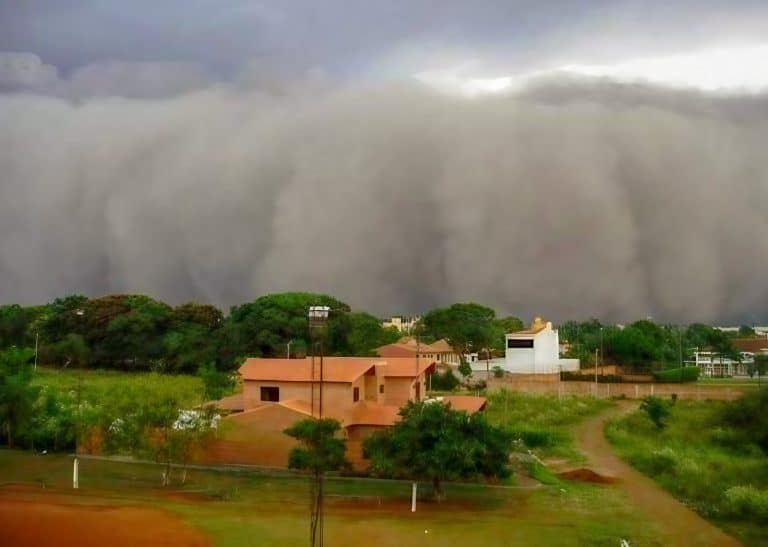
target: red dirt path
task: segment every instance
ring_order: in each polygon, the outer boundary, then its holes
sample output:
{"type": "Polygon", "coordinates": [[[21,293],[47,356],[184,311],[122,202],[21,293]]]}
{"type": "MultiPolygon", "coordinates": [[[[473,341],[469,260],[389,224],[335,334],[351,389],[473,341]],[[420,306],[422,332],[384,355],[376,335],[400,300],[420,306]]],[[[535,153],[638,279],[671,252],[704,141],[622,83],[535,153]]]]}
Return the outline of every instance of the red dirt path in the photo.
{"type": "Polygon", "coordinates": [[[633,403],[623,405],[616,411],[604,413],[588,420],[577,430],[576,439],[578,448],[587,455],[591,468],[601,476],[619,479],[618,486],[627,492],[636,506],[658,525],[661,537],[659,539],[664,546],[735,547],[741,545],[738,541],[718,528],[678,501],[649,478],[645,476],[615,455],[611,446],[603,434],[606,421],[616,415],[634,410],[638,406],[633,403]]]}
{"type": "Polygon", "coordinates": [[[19,547],[138,547],[142,546],[163,547],[209,547],[209,542],[202,533],[184,524],[180,519],[160,510],[136,506],[116,506],[99,504],[92,499],[78,495],[71,496],[45,492],[41,489],[34,492],[25,488],[0,489],[0,545],[19,547]]]}

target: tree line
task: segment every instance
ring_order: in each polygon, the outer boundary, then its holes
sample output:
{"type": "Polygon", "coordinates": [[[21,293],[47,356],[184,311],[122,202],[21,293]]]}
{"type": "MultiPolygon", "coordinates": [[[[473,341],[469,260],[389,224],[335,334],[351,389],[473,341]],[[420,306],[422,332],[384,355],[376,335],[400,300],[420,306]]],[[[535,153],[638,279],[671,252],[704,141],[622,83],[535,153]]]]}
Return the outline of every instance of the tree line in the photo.
{"type": "Polygon", "coordinates": [[[596,359],[602,364],[618,364],[626,367],[643,370],[652,370],[676,367],[682,362],[692,360],[695,351],[713,351],[728,359],[739,360],[741,356],[739,351],[733,344],[734,337],[743,337],[754,336],[754,332],[749,326],[742,326],[738,332],[730,333],[705,324],[695,323],[685,326],[666,324],[657,324],[649,320],[640,320],[624,326],[610,325],[603,324],[595,319],[585,321],[568,321],[561,325],[559,332],[561,342],[567,342],[566,357],[577,358],[582,362],[582,366],[594,364],[596,359]]]}
{"type": "Polygon", "coordinates": [[[328,295],[304,293],[283,293],[260,297],[252,302],[232,307],[228,315],[210,304],[188,303],[174,307],[148,296],[119,294],[90,299],[79,295],[58,298],[46,305],[25,307],[13,304],[0,306],[0,349],[15,347],[37,348],[37,362],[60,367],[91,367],[183,373],[194,373],[203,364],[214,363],[219,370],[230,370],[237,367],[245,356],[286,357],[290,348],[291,356],[303,356],[311,350],[307,311],[310,305],[325,305],[331,308],[324,351],[331,355],[373,355],[373,348],[398,340],[400,334],[394,329],[384,329],[377,318],[365,312],[353,312],[348,305],[328,295]]]}
{"type": "MultiPolygon", "coordinates": [[[[211,304],[187,303],[174,307],[144,295],[117,294],[92,299],[78,295],[63,297],[41,306],[0,305],[0,349],[15,347],[37,348],[37,361],[43,364],[64,367],[112,368],[126,370],[153,370],[176,373],[194,373],[202,365],[213,364],[217,370],[233,370],[247,357],[302,357],[312,351],[307,311],[311,305],[325,305],[331,309],[324,339],[324,350],[327,355],[373,356],[375,348],[398,340],[403,335],[394,328],[384,328],[378,318],[363,311],[353,311],[349,305],[329,295],[298,292],[264,295],[251,302],[231,307],[227,315],[211,304]]],[[[694,348],[708,349],[737,360],[740,354],[732,343],[732,334],[698,323],[687,326],[661,325],[645,319],[625,326],[607,325],[593,319],[585,321],[568,321],[560,325],[560,340],[568,343],[566,356],[580,359],[583,365],[594,363],[596,350],[603,363],[614,363],[637,368],[664,369],[691,358],[694,348]]],[[[503,356],[505,348],[504,334],[522,329],[524,323],[515,316],[497,317],[493,309],[476,303],[458,303],[428,311],[417,324],[412,333],[426,343],[446,338],[458,355],[475,352],[485,355],[503,356]]],[[[755,334],[746,325],[738,335],[755,334]]]]}

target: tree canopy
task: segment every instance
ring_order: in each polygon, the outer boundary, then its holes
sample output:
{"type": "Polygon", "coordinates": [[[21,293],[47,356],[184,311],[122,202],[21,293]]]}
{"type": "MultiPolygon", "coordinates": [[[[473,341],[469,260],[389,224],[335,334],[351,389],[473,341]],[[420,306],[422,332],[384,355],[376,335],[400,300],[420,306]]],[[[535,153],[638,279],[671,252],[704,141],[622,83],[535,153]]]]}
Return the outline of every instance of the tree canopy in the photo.
{"type": "Polygon", "coordinates": [[[453,410],[449,405],[436,401],[415,403],[410,402],[398,412],[402,419],[391,428],[376,433],[364,441],[364,452],[371,461],[370,471],[376,474],[389,477],[405,477],[418,480],[427,480],[432,482],[436,498],[442,498],[442,481],[481,477],[490,478],[503,478],[510,475],[509,456],[512,445],[512,435],[506,431],[490,424],[483,413],[468,414],[463,411],[453,410]]]}
{"type": "Polygon", "coordinates": [[[33,410],[39,390],[31,384],[32,378],[32,368],[29,362],[32,354],[29,350],[16,348],[12,348],[0,353],[0,429],[9,447],[13,447],[16,438],[22,436],[33,415],[33,410]]]}
{"type": "Polygon", "coordinates": [[[458,303],[446,308],[437,308],[425,314],[422,320],[425,331],[436,339],[446,338],[457,354],[464,355],[471,350],[478,351],[493,345],[495,333],[493,322],[496,313],[490,308],[474,303],[458,303]]]}

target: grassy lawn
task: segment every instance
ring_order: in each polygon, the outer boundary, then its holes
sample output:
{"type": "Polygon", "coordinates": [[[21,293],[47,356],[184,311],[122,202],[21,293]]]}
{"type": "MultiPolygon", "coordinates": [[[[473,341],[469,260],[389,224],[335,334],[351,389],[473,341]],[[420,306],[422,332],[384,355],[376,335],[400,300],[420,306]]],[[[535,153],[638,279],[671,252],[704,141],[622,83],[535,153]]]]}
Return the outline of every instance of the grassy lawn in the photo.
{"type": "Polygon", "coordinates": [[[621,456],[638,469],[653,478],[682,501],[748,545],[768,545],[768,458],[758,447],[737,439],[731,431],[721,425],[719,413],[724,403],[708,402],[679,401],[673,407],[667,426],[659,431],[642,412],[636,412],[610,423],[606,429],[606,434],[621,456]]]}
{"type": "Polygon", "coordinates": [[[171,393],[178,397],[182,404],[188,406],[194,406],[201,403],[203,385],[199,377],[188,375],[173,375],[153,373],[128,373],[116,371],[98,370],[87,370],[81,371],[70,369],[56,369],[40,367],[35,374],[33,384],[62,392],[76,392],[81,381],[82,396],[84,400],[97,404],[115,390],[135,388],[157,393],[171,393]]]}
{"type": "Polygon", "coordinates": [[[594,415],[615,404],[610,400],[591,397],[568,395],[535,395],[503,390],[489,394],[486,414],[492,423],[510,428],[526,447],[531,448],[541,458],[561,458],[577,464],[583,461],[583,456],[573,447],[572,428],[587,417],[594,415]]]}
{"type": "MultiPolygon", "coordinates": [[[[328,545],[356,545],[401,547],[461,544],[468,547],[494,545],[540,545],[551,546],[618,545],[622,537],[633,546],[659,546],[653,524],[637,516],[630,500],[616,487],[563,482],[551,487],[524,489],[446,484],[447,500],[441,504],[421,500],[415,514],[410,513],[410,485],[406,482],[334,478],[327,481],[325,536],[328,545]]],[[[89,503],[129,505],[138,504],[164,508],[181,515],[184,520],[205,532],[216,547],[236,547],[256,545],[304,546],[308,539],[307,479],[297,476],[238,472],[190,471],[185,486],[177,483],[166,489],[160,489],[160,469],[151,465],[81,460],[81,489],[73,499],[89,503]]],[[[41,492],[68,493],[71,479],[71,458],[59,455],[39,456],[17,451],[0,450],[0,484],[11,482],[39,486],[41,492]]],[[[420,491],[427,497],[430,490],[425,486],[420,491]]]]}

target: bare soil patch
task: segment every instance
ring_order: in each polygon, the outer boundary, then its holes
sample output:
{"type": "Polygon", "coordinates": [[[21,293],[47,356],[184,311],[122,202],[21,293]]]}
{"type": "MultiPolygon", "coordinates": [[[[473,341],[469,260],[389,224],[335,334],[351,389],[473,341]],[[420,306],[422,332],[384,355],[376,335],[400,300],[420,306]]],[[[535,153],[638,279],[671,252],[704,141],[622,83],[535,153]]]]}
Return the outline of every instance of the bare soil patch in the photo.
{"type": "Polygon", "coordinates": [[[619,481],[617,478],[602,475],[588,468],[579,468],[573,470],[557,474],[557,477],[568,480],[599,484],[613,484],[619,481]]]}
{"type": "Polygon", "coordinates": [[[66,495],[40,489],[8,487],[0,489],[0,545],[11,545],[15,547],[70,547],[133,547],[143,545],[157,547],[181,546],[186,547],[209,547],[209,542],[202,533],[188,526],[179,518],[160,510],[138,506],[122,506],[114,504],[116,500],[107,500],[105,504],[94,498],[80,495],[66,495]]]}

